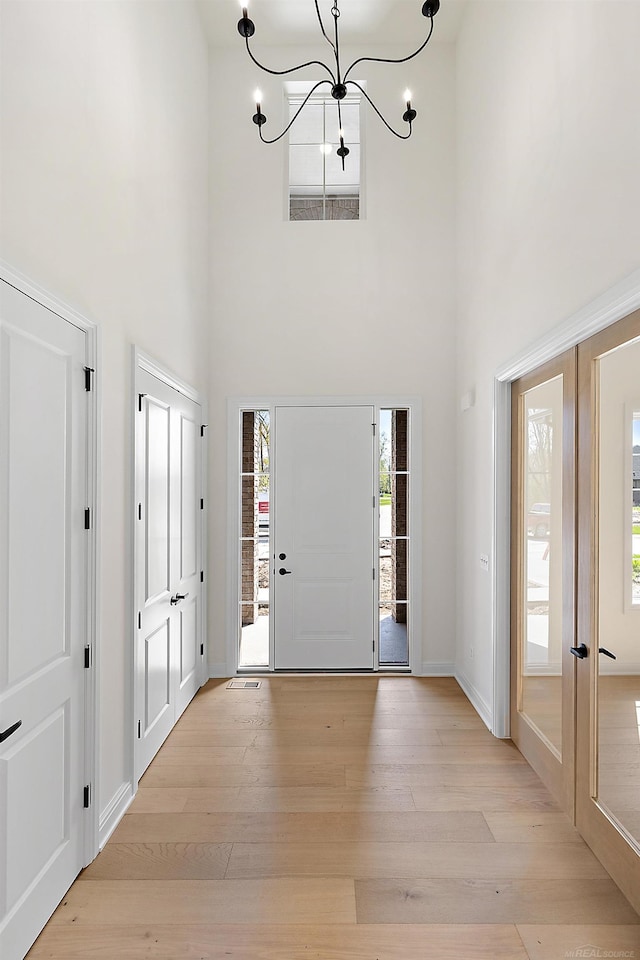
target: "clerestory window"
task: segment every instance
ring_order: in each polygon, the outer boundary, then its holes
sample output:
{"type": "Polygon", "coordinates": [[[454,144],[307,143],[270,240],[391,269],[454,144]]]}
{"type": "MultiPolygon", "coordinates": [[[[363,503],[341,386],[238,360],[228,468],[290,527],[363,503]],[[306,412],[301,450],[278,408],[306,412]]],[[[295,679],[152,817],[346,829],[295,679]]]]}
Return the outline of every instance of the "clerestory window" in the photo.
{"type": "MultiPolygon", "coordinates": [[[[329,96],[321,95],[310,99],[295,121],[289,133],[289,220],[352,220],[360,218],[361,141],[360,132],[360,97],[349,96],[340,102],[340,127],[337,102],[329,96]],[[344,170],[341,157],[337,153],[340,143],[341,132],[344,144],[350,152],[344,159],[344,170]]],[[[305,93],[290,93],[288,95],[289,119],[293,117],[303,101],[305,93]]]]}

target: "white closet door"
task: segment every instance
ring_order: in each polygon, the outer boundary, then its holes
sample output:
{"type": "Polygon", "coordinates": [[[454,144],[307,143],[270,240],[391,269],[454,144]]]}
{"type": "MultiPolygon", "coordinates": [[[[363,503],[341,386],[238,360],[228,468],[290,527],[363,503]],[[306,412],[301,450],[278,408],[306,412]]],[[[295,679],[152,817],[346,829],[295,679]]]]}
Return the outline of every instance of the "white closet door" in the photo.
{"type": "Polygon", "coordinates": [[[5,960],[21,960],[82,867],[84,712],[84,649],[86,630],[85,508],[86,504],[86,395],[84,388],[85,333],[0,280],[0,956],[5,960]]]}
{"type": "Polygon", "coordinates": [[[374,512],[373,501],[374,463],[373,408],[369,406],[328,407],[276,407],[275,524],[274,551],[275,669],[372,669],[374,652],[374,512]]]}
{"type": "Polygon", "coordinates": [[[136,772],[140,777],[200,685],[202,656],[200,560],[201,556],[200,481],[201,472],[200,437],[201,407],[148,373],[140,372],[138,381],[140,393],[137,399],[136,458],[136,597],[138,616],[136,654],[136,679],[137,739],[136,772]]]}

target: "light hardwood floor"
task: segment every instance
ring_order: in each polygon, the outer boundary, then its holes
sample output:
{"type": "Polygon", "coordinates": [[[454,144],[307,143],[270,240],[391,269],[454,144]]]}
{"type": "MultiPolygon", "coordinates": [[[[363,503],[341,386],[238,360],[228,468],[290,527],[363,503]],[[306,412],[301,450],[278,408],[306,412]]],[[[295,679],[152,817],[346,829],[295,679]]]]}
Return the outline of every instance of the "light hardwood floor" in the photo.
{"type": "Polygon", "coordinates": [[[145,774],[133,804],[102,853],[76,881],[29,954],[29,960],[143,960],[422,960],[561,960],[586,945],[640,960],[640,920],[513,745],[492,738],[453,679],[318,677],[265,678],[259,690],[228,690],[225,681],[211,681],[196,697],[145,774]]]}

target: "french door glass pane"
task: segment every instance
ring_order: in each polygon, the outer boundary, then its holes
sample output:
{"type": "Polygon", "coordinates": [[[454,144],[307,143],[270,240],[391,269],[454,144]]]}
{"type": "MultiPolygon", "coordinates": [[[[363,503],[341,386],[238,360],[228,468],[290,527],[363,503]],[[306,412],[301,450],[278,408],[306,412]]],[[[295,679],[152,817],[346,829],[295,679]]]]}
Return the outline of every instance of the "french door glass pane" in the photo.
{"type": "Polygon", "coordinates": [[[522,507],[524,511],[521,565],[524,578],[520,661],[521,667],[520,702],[518,707],[561,758],[562,742],[562,447],[563,378],[558,376],[524,393],[524,428],[522,432],[523,482],[522,507]]]}
{"type": "Polygon", "coordinates": [[[640,423],[635,412],[640,406],[640,341],[633,341],[599,359],[599,458],[600,466],[598,490],[598,602],[597,643],[593,652],[598,658],[597,699],[598,736],[597,799],[629,834],[640,843],[640,650],[639,563],[633,563],[640,551],[640,510],[633,484],[636,465],[640,455],[640,423]]]}

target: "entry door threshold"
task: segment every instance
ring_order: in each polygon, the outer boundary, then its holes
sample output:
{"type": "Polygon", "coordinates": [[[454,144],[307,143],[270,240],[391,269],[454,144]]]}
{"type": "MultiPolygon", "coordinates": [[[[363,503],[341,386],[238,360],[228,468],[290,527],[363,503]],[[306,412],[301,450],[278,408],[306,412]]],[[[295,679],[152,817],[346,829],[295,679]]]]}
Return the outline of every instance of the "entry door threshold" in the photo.
{"type": "Polygon", "coordinates": [[[401,668],[376,670],[372,669],[354,668],[353,670],[341,669],[332,670],[328,669],[278,669],[274,670],[243,668],[239,668],[236,675],[240,677],[249,676],[259,676],[263,677],[276,676],[372,676],[411,676],[411,670],[401,668]]]}

